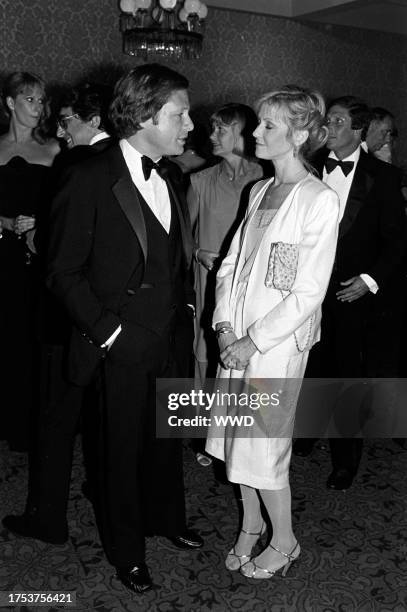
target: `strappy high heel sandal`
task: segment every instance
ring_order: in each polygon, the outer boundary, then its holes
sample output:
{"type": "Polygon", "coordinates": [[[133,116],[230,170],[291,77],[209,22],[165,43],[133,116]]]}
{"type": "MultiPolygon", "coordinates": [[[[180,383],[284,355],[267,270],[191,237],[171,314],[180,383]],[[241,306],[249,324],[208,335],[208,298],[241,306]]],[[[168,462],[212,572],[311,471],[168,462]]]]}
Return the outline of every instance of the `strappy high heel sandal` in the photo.
{"type": "Polygon", "coordinates": [[[261,567],[257,565],[254,560],[249,561],[241,565],[240,571],[245,577],[257,579],[271,579],[275,574],[281,570],[281,575],[284,577],[293,563],[298,559],[300,553],[293,555],[299,546],[297,541],[296,544],[290,553],[286,553],[280,550],[271,544],[268,546],[288,559],[288,562],[273,570],[269,570],[266,568],[261,567]]]}
{"type": "Polygon", "coordinates": [[[225,563],[226,568],[231,571],[237,571],[245,564],[250,560],[250,554],[257,541],[258,538],[265,533],[266,527],[266,523],[263,522],[262,529],[258,532],[248,532],[242,528],[241,531],[248,535],[257,536],[257,539],[254,541],[252,546],[248,555],[237,555],[235,552],[235,545],[228,554],[225,563]]]}

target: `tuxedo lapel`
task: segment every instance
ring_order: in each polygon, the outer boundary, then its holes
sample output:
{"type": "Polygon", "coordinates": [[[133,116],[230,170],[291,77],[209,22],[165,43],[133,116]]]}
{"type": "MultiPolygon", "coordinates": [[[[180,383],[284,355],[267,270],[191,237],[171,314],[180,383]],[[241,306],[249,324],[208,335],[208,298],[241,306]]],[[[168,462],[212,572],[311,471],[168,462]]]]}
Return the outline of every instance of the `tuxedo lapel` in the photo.
{"type": "Polygon", "coordinates": [[[373,179],[369,171],[368,155],[361,150],[359,160],[355,170],[354,176],[345,207],[344,214],[339,226],[339,234],[338,239],[340,239],[350,230],[360,209],[364,204],[371,187],[373,184],[373,179]]]}
{"type": "MultiPolygon", "coordinates": [[[[115,197],[134,231],[139,241],[145,260],[147,260],[147,233],[138,192],[133,182],[129,171],[125,162],[119,146],[117,145],[110,148],[111,156],[111,171],[113,179],[112,190],[115,197]]],[[[171,176],[167,175],[165,180],[169,191],[169,195],[175,207],[179,220],[184,250],[188,265],[190,265],[192,257],[192,241],[188,227],[188,212],[186,210],[184,215],[177,191],[173,183],[171,176]]]]}
{"type": "Polygon", "coordinates": [[[111,148],[111,171],[113,178],[112,192],[136,235],[140,244],[144,256],[145,262],[147,259],[147,235],[145,223],[137,191],[134,185],[119,146],[116,146],[111,148]]]}

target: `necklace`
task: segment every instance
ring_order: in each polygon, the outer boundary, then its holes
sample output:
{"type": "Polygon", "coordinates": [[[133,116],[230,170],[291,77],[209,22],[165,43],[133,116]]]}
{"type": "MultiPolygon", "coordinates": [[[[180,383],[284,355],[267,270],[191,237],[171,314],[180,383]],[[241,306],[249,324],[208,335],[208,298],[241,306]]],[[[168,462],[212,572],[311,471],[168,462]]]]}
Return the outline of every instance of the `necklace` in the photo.
{"type": "Polygon", "coordinates": [[[248,168],[244,162],[246,160],[242,160],[238,166],[234,167],[229,163],[224,161],[223,169],[229,181],[234,181],[244,177],[246,173],[248,168]]]}

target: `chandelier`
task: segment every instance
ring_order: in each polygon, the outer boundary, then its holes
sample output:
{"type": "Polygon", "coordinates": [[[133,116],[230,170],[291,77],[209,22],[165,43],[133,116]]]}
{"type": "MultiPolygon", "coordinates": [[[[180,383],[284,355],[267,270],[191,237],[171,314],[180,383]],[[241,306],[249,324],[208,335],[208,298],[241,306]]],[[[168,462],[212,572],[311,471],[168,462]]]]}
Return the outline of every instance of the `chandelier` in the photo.
{"type": "Polygon", "coordinates": [[[120,18],[120,28],[123,38],[123,49],[125,54],[142,57],[147,60],[149,54],[152,54],[176,58],[197,59],[201,56],[204,21],[208,12],[207,6],[200,0],[120,0],[120,8],[122,12],[120,18]]]}

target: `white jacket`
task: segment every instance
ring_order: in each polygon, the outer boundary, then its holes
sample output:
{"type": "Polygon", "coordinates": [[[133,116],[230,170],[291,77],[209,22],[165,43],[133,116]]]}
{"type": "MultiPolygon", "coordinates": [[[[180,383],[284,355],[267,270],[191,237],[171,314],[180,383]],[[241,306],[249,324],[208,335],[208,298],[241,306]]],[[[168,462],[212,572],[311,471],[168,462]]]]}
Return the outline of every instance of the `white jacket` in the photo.
{"type": "MultiPolygon", "coordinates": [[[[311,348],[320,338],[321,305],[327,289],[335,257],[339,219],[339,200],[337,194],[312,174],[308,175],[298,183],[282,204],[263,236],[256,255],[248,281],[243,309],[243,330],[234,329],[238,336],[248,334],[262,355],[277,347],[280,355],[293,355],[311,348]],[[273,244],[282,242],[298,246],[298,261],[295,279],[290,291],[282,291],[265,284],[273,244]]],[[[244,261],[240,254],[245,252],[246,231],[250,219],[259,206],[267,188],[274,179],[267,179],[256,184],[252,190],[248,211],[232,242],[230,249],[217,274],[216,303],[213,320],[213,326],[222,321],[234,323],[236,287],[244,261]]]]}

